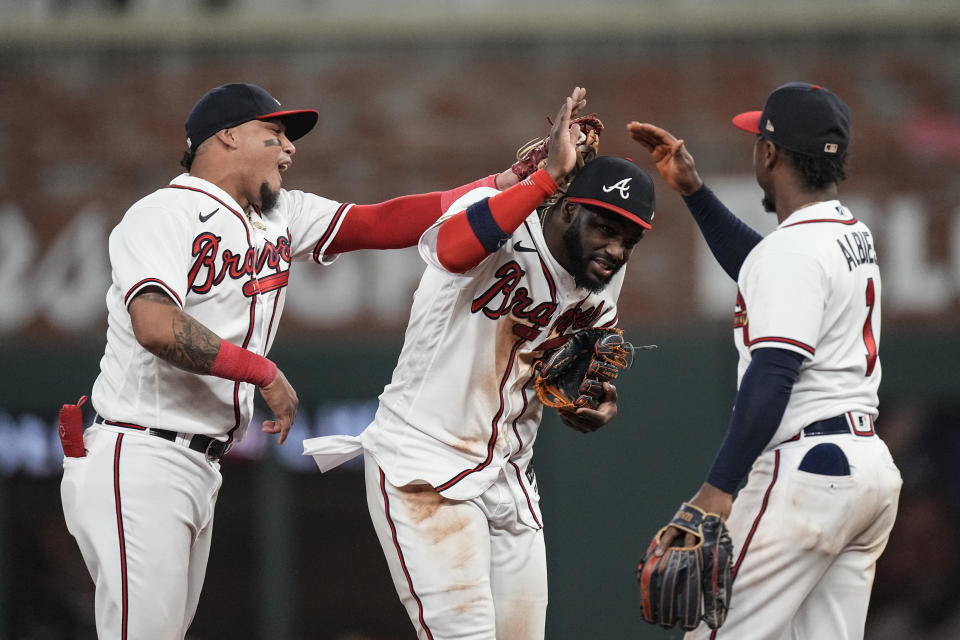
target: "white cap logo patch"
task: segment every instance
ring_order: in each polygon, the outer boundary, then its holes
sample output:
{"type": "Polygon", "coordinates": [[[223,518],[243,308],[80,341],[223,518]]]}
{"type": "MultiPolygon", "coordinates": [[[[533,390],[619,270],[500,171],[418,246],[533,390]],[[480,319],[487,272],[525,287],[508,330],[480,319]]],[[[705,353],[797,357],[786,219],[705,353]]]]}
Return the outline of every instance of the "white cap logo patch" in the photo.
{"type": "Polygon", "coordinates": [[[827,153],[834,154],[838,152],[838,144],[834,143],[826,143],[824,147],[824,152],[827,153]]]}
{"type": "Polygon", "coordinates": [[[612,185],[608,186],[603,186],[602,189],[604,193],[609,193],[615,190],[618,191],[622,199],[627,200],[629,199],[629,189],[632,178],[627,177],[612,185]]]}
{"type": "Polygon", "coordinates": [[[765,129],[770,132],[774,132],[775,130],[773,125],[771,121],[768,119],[765,125],[765,129]]]}

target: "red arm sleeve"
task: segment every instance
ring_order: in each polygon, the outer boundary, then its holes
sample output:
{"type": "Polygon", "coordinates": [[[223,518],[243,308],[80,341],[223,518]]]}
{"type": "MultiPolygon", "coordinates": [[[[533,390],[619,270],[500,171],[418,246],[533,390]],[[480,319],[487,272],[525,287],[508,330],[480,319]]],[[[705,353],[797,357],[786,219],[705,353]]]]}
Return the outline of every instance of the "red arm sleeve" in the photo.
{"type": "Polygon", "coordinates": [[[557,185],[545,170],[540,169],[525,180],[477,205],[472,211],[473,218],[468,210],[459,212],[445,220],[439,229],[437,239],[437,258],[446,269],[455,273],[463,273],[476,266],[498,246],[497,239],[490,236],[491,225],[501,233],[502,238],[509,237],[540,204],[557,189],[557,185]],[[487,221],[477,220],[477,216],[487,216],[487,221]]]}
{"type": "Polygon", "coordinates": [[[366,205],[354,205],[347,213],[336,236],[325,253],[332,254],[365,249],[391,249],[409,247],[415,245],[424,231],[436,221],[457,198],[476,187],[485,186],[496,188],[496,174],[447,191],[398,197],[378,204],[366,205]]]}

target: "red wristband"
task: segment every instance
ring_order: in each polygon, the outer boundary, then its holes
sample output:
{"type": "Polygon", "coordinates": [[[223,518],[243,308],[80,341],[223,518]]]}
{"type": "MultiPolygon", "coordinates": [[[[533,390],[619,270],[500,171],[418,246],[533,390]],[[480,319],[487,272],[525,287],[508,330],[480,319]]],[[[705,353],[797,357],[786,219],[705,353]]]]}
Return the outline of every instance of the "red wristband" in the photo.
{"type": "Polygon", "coordinates": [[[545,196],[552,195],[558,188],[557,184],[546,170],[547,169],[539,169],[527,178],[544,191],[545,196]]]}
{"type": "Polygon", "coordinates": [[[259,387],[265,386],[274,380],[278,370],[276,365],[269,359],[221,339],[220,349],[210,368],[210,374],[222,378],[251,383],[259,387]]]}

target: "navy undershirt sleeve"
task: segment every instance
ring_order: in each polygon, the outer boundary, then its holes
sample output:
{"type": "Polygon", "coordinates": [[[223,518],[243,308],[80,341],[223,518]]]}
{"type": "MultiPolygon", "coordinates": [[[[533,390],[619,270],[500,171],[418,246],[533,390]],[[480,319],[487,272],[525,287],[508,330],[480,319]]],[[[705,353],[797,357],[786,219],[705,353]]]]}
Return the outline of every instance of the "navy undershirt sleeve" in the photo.
{"type": "Polygon", "coordinates": [[[753,351],[750,364],[744,374],[737,393],[734,410],[725,436],[706,479],[708,483],[732,495],[756,459],[774,435],[781,421],[804,358],[801,354],[784,349],[764,347],[753,351]]]}
{"type": "Polygon", "coordinates": [[[736,217],[717,197],[709,188],[704,185],[694,193],[683,197],[684,201],[700,228],[703,236],[717,261],[727,274],[736,281],[742,264],[748,254],[762,238],[760,234],[736,217]]]}

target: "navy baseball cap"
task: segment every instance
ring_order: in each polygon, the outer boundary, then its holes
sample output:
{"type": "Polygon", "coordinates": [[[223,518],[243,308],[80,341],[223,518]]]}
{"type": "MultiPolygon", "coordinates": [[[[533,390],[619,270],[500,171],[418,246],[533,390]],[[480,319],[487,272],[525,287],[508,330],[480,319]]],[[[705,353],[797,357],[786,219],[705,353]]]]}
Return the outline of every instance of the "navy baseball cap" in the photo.
{"type": "Polygon", "coordinates": [[[761,135],[778,145],[795,152],[812,156],[829,158],[841,155],[847,148],[850,141],[850,113],[846,104],[838,97],[824,87],[802,82],[790,82],[775,89],[768,97],[762,111],[752,111],[739,114],[733,118],[733,124],[741,129],[761,135]]]}
{"type": "Polygon", "coordinates": [[[629,160],[613,156],[600,156],[585,164],[573,180],[566,193],[566,199],[575,203],[601,208],[614,212],[647,229],[651,229],[654,215],[655,198],[653,182],[646,172],[629,160]]]}
{"type": "Polygon", "coordinates": [[[195,105],[188,116],[185,124],[188,146],[192,152],[205,140],[219,131],[253,120],[279,119],[285,124],[285,136],[292,141],[302,137],[314,127],[319,117],[319,112],[315,110],[284,110],[279,102],[264,89],[256,85],[245,83],[229,83],[211,90],[204,95],[195,105]]]}

